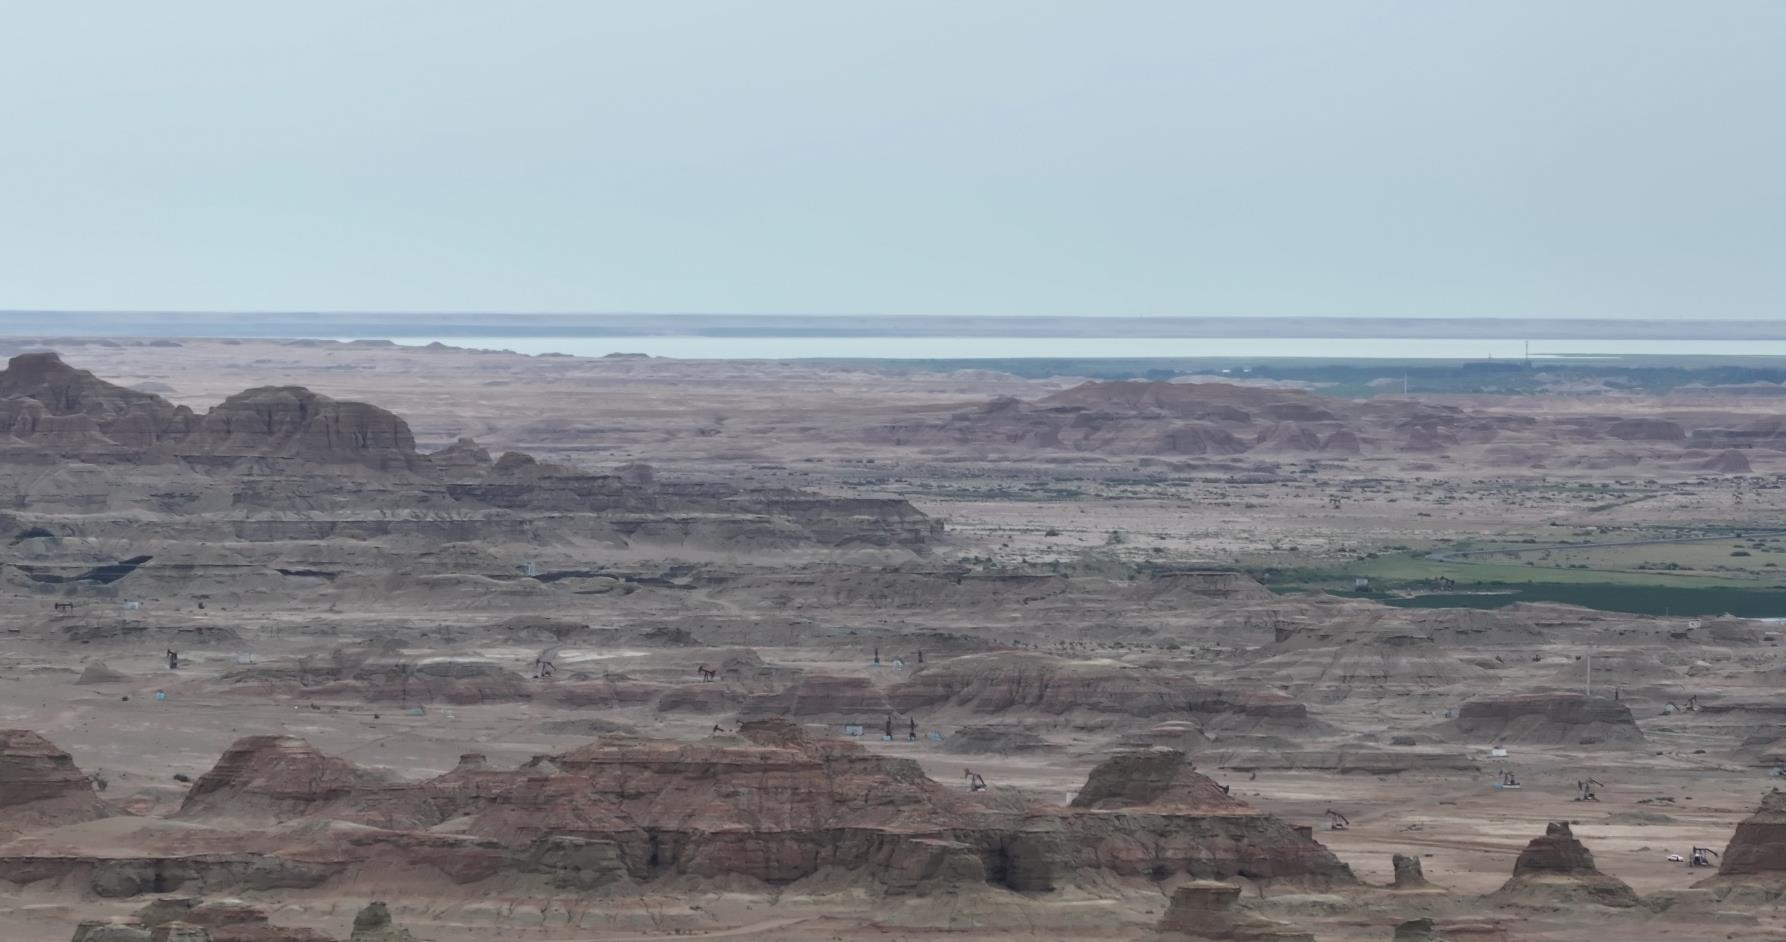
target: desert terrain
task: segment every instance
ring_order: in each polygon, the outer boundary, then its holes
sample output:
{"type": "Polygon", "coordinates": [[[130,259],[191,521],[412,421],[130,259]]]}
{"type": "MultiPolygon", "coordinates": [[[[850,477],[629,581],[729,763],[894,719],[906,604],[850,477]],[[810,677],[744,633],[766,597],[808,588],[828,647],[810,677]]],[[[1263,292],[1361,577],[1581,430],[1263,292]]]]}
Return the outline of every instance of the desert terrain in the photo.
{"type": "Polygon", "coordinates": [[[1786,411],[1765,383],[1591,384],[1560,374],[1521,391],[1405,392],[1390,374],[1347,386],[1230,374],[1092,379],[1077,373],[804,362],[589,358],[334,341],[8,338],[0,390],[0,921],[7,939],[399,940],[846,939],[1770,939],[1786,932],[1786,796],[1773,794],[1786,753],[1786,663],[1773,617],[1786,617],[1786,411]]]}

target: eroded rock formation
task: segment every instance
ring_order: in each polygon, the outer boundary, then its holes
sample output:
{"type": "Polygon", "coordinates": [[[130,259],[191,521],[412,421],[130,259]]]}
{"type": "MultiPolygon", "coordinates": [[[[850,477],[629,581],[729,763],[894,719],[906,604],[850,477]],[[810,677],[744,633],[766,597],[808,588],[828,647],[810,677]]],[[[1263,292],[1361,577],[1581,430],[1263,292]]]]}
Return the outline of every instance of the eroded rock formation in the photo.
{"type": "Polygon", "coordinates": [[[1163,940],[1182,938],[1218,940],[1233,940],[1237,942],[1314,942],[1314,936],[1293,926],[1247,911],[1239,906],[1240,885],[1220,882],[1198,881],[1181,886],[1174,891],[1170,905],[1157,926],[1163,940]]]}
{"type": "MultiPolygon", "coordinates": [[[[370,403],[338,400],[299,386],[264,386],[234,394],[200,416],[155,395],[112,384],[64,363],[54,352],[15,356],[0,374],[0,465],[131,465],[145,489],[104,487],[75,494],[44,488],[20,506],[84,512],[131,509],[167,514],[253,508],[254,520],[215,521],[214,540],[320,540],[346,533],[358,538],[414,537],[438,543],[535,534],[537,527],[612,542],[748,545],[755,550],[814,546],[925,550],[941,531],[941,524],[900,499],[822,497],[796,491],[740,488],[720,481],[664,481],[638,463],[606,473],[571,468],[512,452],[493,462],[476,443],[464,440],[429,456],[418,452],[411,428],[401,417],[370,403]],[[552,512],[550,525],[538,520],[541,511],[552,512]]],[[[538,573],[536,579],[564,578],[566,574],[538,573]]]]}
{"type": "Polygon", "coordinates": [[[1310,723],[1306,706],[1285,694],[1260,687],[1201,684],[1182,676],[1128,667],[1113,661],[1075,661],[1023,651],[965,655],[925,667],[888,693],[889,703],[898,711],[945,709],[968,715],[1027,713],[1038,716],[1068,718],[1096,714],[1132,718],[1200,717],[1206,727],[1215,722],[1233,730],[1261,723],[1289,731],[1310,723]]]}
{"type": "Polygon", "coordinates": [[[1762,877],[1786,882],[1786,793],[1774,788],[1763,797],[1756,812],[1739,823],[1733,836],[1720,857],[1718,877],[1762,877]]]}
{"type": "Polygon", "coordinates": [[[1230,810],[1248,807],[1211,779],[1195,770],[1183,752],[1167,749],[1149,749],[1116,755],[1093,768],[1084,786],[1070,804],[1077,808],[1108,809],[1161,806],[1230,810]]]}
{"type": "Polygon", "coordinates": [[[300,817],[386,783],[386,778],[341,759],[322,754],[302,738],[282,736],[252,736],[235,741],[212,768],[192,784],[178,813],[180,817],[193,818],[215,813],[248,820],[282,821],[300,817]]]}
{"type": "Polygon", "coordinates": [[[0,839],[28,830],[95,820],[115,814],[98,796],[88,775],[78,768],[68,754],[34,731],[0,729],[0,839]]]}
{"type": "Polygon", "coordinates": [[[1598,871],[1592,853],[1573,835],[1569,822],[1551,822],[1544,835],[1531,840],[1516,860],[1513,876],[1490,897],[1499,902],[1548,904],[1589,902],[1611,907],[1635,907],[1641,902],[1633,889],[1622,881],[1598,871]]]}
{"type": "MultiPolygon", "coordinates": [[[[1152,789],[1067,807],[994,810],[965,789],[933,782],[910,760],[878,756],[849,741],[813,740],[795,725],[775,719],[744,723],[739,732],[690,743],[613,736],[506,771],[473,760],[426,782],[392,782],[285,736],[242,739],[193,786],[177,817],[204,830],[182,833],[179,854],[160,858],[151,847],[129,857],[82,861],[24,856],[9,859],[0,880],[88,879],[101,895],[124,896],[185,886],[188,892],[227,892],[233,886],[319,886],[371,865],[421,868],[456,884],[498,881],[500,885],[615,892],[663,878],[749,882],[770,887],[830,878],[892,894],[1004,889],[1034,892],[1109,878],[1161,879],[1177,873],[1199,879],[1243,878],[1316,887],[1353,885],[1351,871],[1308,835],[1225,795],[1172,758],[1143,760],[1160,765],[1152,789]],[[202,853],[209,843],[247,851],[240,859],[202,853]],[[318,828],[344,828],[325,844],[313,843],[318,828]],[[252,837],[235,830],[246,822],[260,829],[252,837]]],[[[1112,791],[1108,770],[1087,786],[1095,793],[1112,791]]]]}
{"type": "Polygon", "coordinates": [[[381,901],[373,901],[355,915],[349,942],[414,942],[414,937],[409,931],[394,924],[390,916],[387,905],[381,901]]]}
{"type": "Polygon", "coordinates": [[[1624,746],[1643,742],[1643,735],[1628,707],[1614,699],[1567,692],[1545,692],[1480,698],[1462,703],[1453,727],[1457,734],[1479,741],[1515,743],[1531,745],[1579,745],[1624,746]]]}
{"type": "Polygon", "coordinates": [[[1392,863],[1394,876],[1392,887],[1399,890],[1428,888],[1432,885],[1426,880],[1419,856],[1399,854],[1393,854],[1392,863]]]}

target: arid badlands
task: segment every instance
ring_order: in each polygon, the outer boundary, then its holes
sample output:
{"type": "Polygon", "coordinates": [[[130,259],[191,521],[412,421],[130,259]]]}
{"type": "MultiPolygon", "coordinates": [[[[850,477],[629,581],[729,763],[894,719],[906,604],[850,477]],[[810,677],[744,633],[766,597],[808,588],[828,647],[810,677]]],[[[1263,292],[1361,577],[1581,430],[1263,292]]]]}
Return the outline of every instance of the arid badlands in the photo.
{"type": "Polygon", "coordinates": [[[1397,376],[1347,396],[1313,383],[1191,376],[1119,379],[835,363],[566,357],[372,342],[10,339],[0,411],[0,937],[8,942],[779,939],[798,940],[1705,940],[1786,939],[1786,659],[1765,606],[1786,596],[1770,556],[1786,553],[1786,400],[1766,384],[1624,387],[1559,381],[1543,392],[1404,393],[1397,376]],[[1560,593],[1598,591],[1604,605],[1535,598],[1532,579],[1560,593]]]}

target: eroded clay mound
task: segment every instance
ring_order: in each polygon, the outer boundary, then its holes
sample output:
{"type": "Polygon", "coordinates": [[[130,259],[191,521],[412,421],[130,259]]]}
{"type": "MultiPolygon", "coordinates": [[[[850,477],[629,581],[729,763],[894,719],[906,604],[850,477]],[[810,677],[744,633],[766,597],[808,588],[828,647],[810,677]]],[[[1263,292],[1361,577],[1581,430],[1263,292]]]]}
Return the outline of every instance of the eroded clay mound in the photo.
{"type": "MultiPolygon", "coordinates": [[[[872,724],[891,711],[886,695],[867,678],[815,674],[802,677],[780,691],[748,697],[740,711],[744,716],[783,716],[809,720],[826,720],[872,724]]],[[[907,730],[901,723],[894,731],[903,736],[907,730]]]]}
{"type": "Polygon", "coordinates": [[[1641,902],[1633,889],[1622,881],[1598,871],[1591,853],[1573,834],[1568,822],[1551,822],[1543,836],[1532,839],[1516,860],[1513,877],[1490,897],[1498,902],[1551,904],[1588,902],[1611,907],[1634,907],[1641,902]]]}
{"type": "Polygon", "coordinates": [[[1479,680],[1491,675],[1488,670],[1469,663],[1424,638],[1407,638],[1407,643],[1352,644],[1288,651],[1247,666],[1246,674],[1289,686],[1299,695],[1308,696],[1320,702],[1336,702],[1354,697],[1365,698],[1406,695],[1479,680]]]}
{"type": "Polygon", "coordinates": [[[1631,712],[1623,703],[1607,697],[1588,697],[1580,693],[1549,692],[1480,698],[1461,704],[1456,720],[1450,725],[1455,734],[1473,741],[1531,745],[1574,745],[1626,746],[1643,743],[1644,737],[1631,712]]]}
{"type": "Polygon", "coordinates": [[[949,706],[969,713],[992,714],[1025,711],[1054,716],[1075,712],[1109,713],[1137,717],[1161,716],[1186,713],[1194,685],[1183,679],[1126,667],[1114,661],[1073,661],[1041,654],[1006,652],[958,657],[921,669],[888,696],[894,708],[903,712],[949,706]]]}
{"type": "Polygon", "coordinates": [[[302,696],[308,698],[423,704],[436,703],[464,704],[521,701],[533,698],[538,692],[522,675],[493,662],[470,659],[436,658],[413,660],[374,658],[365,650],[340,649],[327,658],[307,658],[280,664],[259,665],[232,672],[222,679],[233,693],[257,696],[302,696]]]}
{"type": "Polygon", "coordinates": [[[1071,807],[1103,810],[1154,806],[1231,811],[1250,808],[1245,802],[1233,797],[1212,779],[1196,771],[1183,752],[1169,749],[1150,749],[1118,754],[1094,767],[1083,787],[1071,803],[1071,807]]]}
{"type": "Polygon", "coordinates": [[[68,754],[34,731],[0,729],[0,839],[6,839],[25,831],[91,821],[115,814],[97,795],[90,779],[74,762],[68,754]]]}
{"type": "Polygon", "coordinates": [[[342,759],[324,755],[304,739],[285,736],[252,736],[237,740],[208,772],[193,783],[177,815],[183,818],[222,816],[243,820],[283,821],[298,818],[387,783],[386,777],[342,759]]]}
{"type": "Polygon", "coordinates": [[[943,749],[948,752],[959,754],[1007,755],[1028,753],[1046,749],[1051,745],[1038,733],[1019,724],[994,724],[964,725],[944,741],[943,749]]]}
{"type": "Polygon", "coordinates": [[[1101,714],[1115,717],[1168,719],[1196,716],[1236,720],[1244,727],[1251,721],[1267,721],[1291,729],[1310,722],[1306,706],[1285,694],[1257,687],[1203,685],[1180,675],[1134,668],[1109,660],[1071,660],[1030,652],[1001,652],[958,657],[926,667],[888,693],[889,705],[901,712],[930,709],[948,709],[970,714],[1027,713],[1041,717],[1101,714]]]}
{"type": "MultiPolygon", "coordinates": [[[[1322,887],[1356,884],[1349,870],[1309,835],[1236,802],[1218,802],[1195,773],[1174,771],[1145,805],[1099,810],[1045,806],[1001,811],[964,789],[934,782],[911,760],[875,755],[854,742],[813,738],[794,724],[775,719],[746,722],[737,733],[687,743],[614,736],[556,755],[537,757],[518,769],[494,769],[474,755],[445,775],[421,782],[393,782],[288,737],[253,737],[240,741],[193,787],[178,817],[225,837],[249,822],[268,835],[255,868],[231,861],[208,862],[190,881],[211,891],[270,873],[314,887],[366,866],[422,866],[457,884],[497,881],[506,888],[623,889],[664,878],[777,887],[812,879],[892,893],[969,889],[1039,892],[1112,878],[1158,879],[1175,874],[1216,879],[1236,876],[1322,887]],[[310,848],[300,862],[281,858],[287,848],[310,848]],[[332,834],[326,854],[316,842],[332,834]]],[[[15,861],[32,872],[81,870],[79,863],[15,861]]],[[[130,866],[166,876],[151,853],[139,852],[130,866]]],[[[107,888],[111,896],[141,892],[154,882],[137,881],[107,888]]]]}
{"type": "Polygon", "coordinates": [[[1720,858],[1718,877],[1761,877],[1786,882],[1786,793],[1774,788],[1763,797],[1756,812],[1739,823],[1733,836],[1720,858]]]}

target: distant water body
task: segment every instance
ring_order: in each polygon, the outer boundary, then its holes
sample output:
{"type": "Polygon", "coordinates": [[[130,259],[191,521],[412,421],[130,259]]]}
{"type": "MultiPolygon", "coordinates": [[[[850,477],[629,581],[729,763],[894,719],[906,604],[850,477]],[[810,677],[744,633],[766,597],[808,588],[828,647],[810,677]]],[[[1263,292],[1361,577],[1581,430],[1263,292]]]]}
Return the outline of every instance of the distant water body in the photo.
{"type": "MultiPolygon", "coordinates": [[[[723,337],[678,335],[618,337],[388,337],[400,345],[413,346],[437,342],[456,347],[501,350],[533,355],[552,353],[592,357],[620,353],[691,359],[990,359],[1013,358],[1064,359],[1238,358],[1518,360],[1526,356],[1526,347],[1517,340],[1406,338],[1070,338],[1048,337],[723,337]]],[[[1554,340],[1531,343],[1530,356],[1535,359],[1635,356],[1786,356],[1786,340],[1554,340]]]]}

